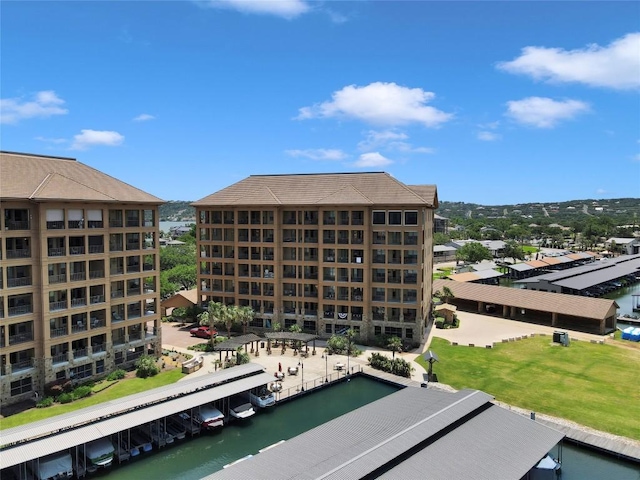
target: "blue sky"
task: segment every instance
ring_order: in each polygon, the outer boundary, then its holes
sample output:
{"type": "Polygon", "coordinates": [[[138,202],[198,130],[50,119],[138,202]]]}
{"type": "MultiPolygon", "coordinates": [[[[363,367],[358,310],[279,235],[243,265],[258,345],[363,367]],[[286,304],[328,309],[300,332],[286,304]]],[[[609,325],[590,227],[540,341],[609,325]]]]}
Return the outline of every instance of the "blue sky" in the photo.
{"type": "Polygon", "coordinates": [[[2,150],[72,157],[164,199],[196,200],[252,174],[369,171],[387,171],[406,184],[436,183],[441,200],[493,204],[597,198],[640,197],[640,4],[636,2],[565,2],[307,1],[216,0],[210,1],[2,2],[1,33],[2,150]]]}

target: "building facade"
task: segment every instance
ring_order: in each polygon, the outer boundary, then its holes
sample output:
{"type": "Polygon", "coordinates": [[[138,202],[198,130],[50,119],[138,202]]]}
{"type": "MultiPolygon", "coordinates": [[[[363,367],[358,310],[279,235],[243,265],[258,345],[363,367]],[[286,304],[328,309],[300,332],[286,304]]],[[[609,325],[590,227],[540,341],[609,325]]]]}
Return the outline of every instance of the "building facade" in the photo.
{"type": "Polygon", "coordinates": [[[270,329],[277,323],[287,330],[296,323],[305,331],[327,337],[351,328],[365,341],[379,335],[395,335],[410,343],[420,343],[431,303],[433,213],[438,204],[435,185],[407,186],[385,173],[349,173],[308,175],[260,175],[252,176],[196,202],[199,258],[198,281],[198,297],[211,301],[252,307],[256,314],[251,326],[257,329],[270,329]]]}
{"type": "Polygon", "coordinates": [[[0,152],[0,159],[0,401],[6,404],[32,397],[52,381],[67,379],[78,381],[100,377],[117,368],[129,366],[143,353],[161,354],[160,318],[159,245],[158,207],[163,201],[72,159],[5,152],[0,152]]]}

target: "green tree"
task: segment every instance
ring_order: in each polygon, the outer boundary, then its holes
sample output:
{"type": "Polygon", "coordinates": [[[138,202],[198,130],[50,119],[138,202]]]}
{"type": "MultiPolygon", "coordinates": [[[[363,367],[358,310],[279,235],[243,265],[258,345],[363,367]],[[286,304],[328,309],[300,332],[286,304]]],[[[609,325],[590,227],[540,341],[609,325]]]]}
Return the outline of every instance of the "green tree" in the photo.
{"type": "Polygon", "coordinates": [[[211,333],[210,341],[212,348],[215,340],[214,327],[225,324],[224,316],[225,314],[226,306],[219,302],[209,302],[206,312],[199,313],[198,318],[200,325],[209,326],[211,333]]]}
{"type": "Polygon", "coordinates": [[[455,296],[452,291],[448,286],[444,286],[442,290],[442,297],[445,303],[449,303],[449,301],[456,297],[455,296]]]}
{"type": "Polygon", "coordinates": [[[395,336],[392,336],[388,338],[387,348],[392,351],[392,359],[395,359],[395,353],[398,352],[398,353],[402,351],[402,341],[399,337],[395,336]]]}
{"type": "Polygon", "coordinates": [[[172,269],[178,265],[196,265],[196,252],[195,245],[186,244],[188,245],[169,246],[160,249],[160,267],[161,271],[172,269]]]}
{"type": "Polygon", "coordinates": [[[158,366],[154,357],[147,355],[141,355],[136,362],[136,376],[140,378],[145,378],[157,375],[160,370],[158,366]]]}
{"type": "Polygon", "coordinates": [[[180,286],[177,284],[172,282],[168,279],[167,272],[160,272],[160,291],[161,297],[165,298],[170,296],[174,294],[175,292],[179,290],[180,286]]]}
{"type": "Polygon", "coordinates": [[[481,244],[477,242],[468,242],[456,251],[456,260],[460,260],[466,262],[473,263],[477,263],[483,260],[492,260],[493,257],[489,249],[485,247],[481,244]]]}
{"type": "Polygon", "coordinates": [[[247,327],[252,320],[255,316],[255,312],[252,307],[248,306],[242,306],[238,308],[238,317],[242,325],[243,329],[243,334],[246,334],[247,327]]]}
{"type": "Polygon", "coordinates": [[[508,241],[505,246],[501,253],[501,258],[502,256],[503,261],[507,258],[511,258],[515,260],[523,260],[525,256],[524,253],[523,248],[519,245],[512,241],[508,241]]]}
{"type": "Polygon", "coordinates": [[[171,283],[180,285],[188,290],[195,286],[197,280],[196,267],[195,265],[180,264],[166,271],[166,279],[171,283]]]}
{"type": "Polygon", "coordinates": [[[433,234],[433,241],[434,245],[444,245],[448,243],[451,239],[448,235],[445,234],[440,232],[437,232],[433,234]]]}

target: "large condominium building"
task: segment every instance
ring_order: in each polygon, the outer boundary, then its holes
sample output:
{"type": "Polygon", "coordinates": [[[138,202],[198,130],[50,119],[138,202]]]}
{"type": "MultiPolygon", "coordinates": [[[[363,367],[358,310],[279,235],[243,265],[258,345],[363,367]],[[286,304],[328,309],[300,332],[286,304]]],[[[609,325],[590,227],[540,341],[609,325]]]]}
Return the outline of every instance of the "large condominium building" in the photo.
{"type": "Polygon", "coordinates": [[[327,336],[353,328],[365,341],[382,334],[398,336],[410,342],[420,342],[430,307],[432,280],[432,235],[434,210],[437,206],[436,186],[407,186],[386,173],[347,173],[343,174],[253,175],[194,203],[197,210],[199,259],[198,292],[205,300],[252,307],[256,314],[252,327],[270,329],[277,322],[287,330],[295,323],[305,331],[327,336]]]}
{"type": "Polygon", "coordinates": [[[50,382],[63,379],[81,380],[102,375],[133,362],[144,352],[160,353],[159,292],[158,207],[162,200],[72,159],[4,152],[0,152],[0,401],[5,404],[31,397],[50,382]]]}

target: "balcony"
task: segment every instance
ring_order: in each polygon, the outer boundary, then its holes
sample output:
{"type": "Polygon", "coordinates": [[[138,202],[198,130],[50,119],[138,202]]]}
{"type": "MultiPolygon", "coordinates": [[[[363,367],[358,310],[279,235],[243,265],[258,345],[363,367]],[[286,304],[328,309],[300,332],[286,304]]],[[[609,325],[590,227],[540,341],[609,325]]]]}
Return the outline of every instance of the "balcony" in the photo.
{"type": "Polygon", "coordinates": [[[105,223],[101,220],[90,220],[87,222],[88,228],[103,228],[104,224],[105,223]]]}
{"type": "Polygon", "coordinates": [[[68,223],[68,228],[71,229],[80,229],[84,227],[83,222],[84,224],[83,220],[69,220],[68,223]]]}
{"type": "Polygon", "coordinates": [[[48,280],[50,285],[51,284],[62,283],[66,282],[66,274],[60,274],[56,275],[49,275],[48,280]]]}
{"type": "Polygon", "coordinates": [[[84,298],[76,298],[71,300],[71,307],[73,308],[86,306],[87,304],[87,299],[83,297],[84,298]]]}
{"type": "Polygon", "coordinates": [[[69,247],[70,255],[83,255],[85,252],[85,247],[83,246],[71,246],[69,247]]]}
{"type": "Polygon", "coordinates": [[[27,369],[32,368],[32,359],[25,359],[11,364],[11,369],[13,373],[16,373],[27,369]]]}
{"type": "Polygon", "coordinates": [[[128,312],[128,319],[140,318],[141,316],[141,310],[139,309],[133,309],[128,312]]]}
{"type": "Polygon", "coordinates": [[[89,278],[91,279],[95,279],[104,278],[105,274],[104,275],[104,270],[90,270],[89,274],[89,278]]]}
{"type": "Polygon", "coordinates": [[[373,320],[376,321],[384,321],[384,313],[376,312],[374,312],[373,315],[373,320]]]}
{"type": "Polygon", "coordinates": [[[33,309],[32,304],[27,304],[29,305],[23,305],[11,307],[8,308],[8,317],[21,315],[28,314],[32,313],[33,309]]]}
{"type": "Polygon", "coordinates": [[[68,354],[69,353],[65,352],[53,356],[52,359],[52,363],[54,364],[67,363],[68,361],[68,354]]]}
{"type": "Polygon", "coordinates": [[[86,278],[86,273],[84,272],[76,272],[70,274],[70,280],[73,281],[84,281],[86,278]]]}
{"type": "Polygon", "coordinates": [[[65,256],[66,254],[66,249],[63,247],[55,247],[51,248],[48,248],[48,256],[50,257],[65,256]]]}
{"type": "Polygon", "coordinates": [[[51,328],[50,331],[50,338],[55,338],[59,337],[68,335],[68,330],[66,325],[58,328],[51,328]]]}
{"type": "Polygon", "coordinates": [[[373,277],[372,281],[375,282],[380,283],[384,283],[385,281],[385,275],[383,274],[374,274],[373,277]]]}
{"type": "Polygon", "coordinates": [[[323,318],[331,319],[335,319],[335,311],[331,310],[328,310],[323,312],[323,318]]]}
{"type": "Polygon", "coordinates": [[[348,275],[338,275],[337,280],[339,282],[348,282],[349,280],[348,275]]]}
{"type": "Polygon", "coordinates": [[[109,248],[110,252],[119,252],[123,251],[123,243],[119,242],[112,242],[109,244],[109,248]]]}
{"type": "Polygon", "coordinates": [[[7,285],[9,288],[18,287],[29,286],[33,283],[31,277],[17,277],[15,278],[8,278],[7,281],[7,285]]]}
{"type": "Polygon", "coordinates": [[[372,262],[375,263],[385,264],[385,256],[383,255],[374,255],[373,258],[372,262]]]}
{"type": "Polygon", "coordinates": [[[67,308],[67,304],[66,300],[62,300],[64,301],[60,301],[50,302],[49,307],[49,311],[51,312],[61,310],[63,310],[67,308]]]}
{"type": "Polygon", "coordinates": [[[385,295],[383,294],[374,294],[372,297],[372,301],[380,302],[384,302],[385,300],[385,295]]]}
{"type": "Polygon", "coordinates": [[[139,227],[140,225],[139,219],[137,218],[127,218],[126,223],[126,227],[139,227]]]}
{"type": "Polygon", "coordinates": [[[73,351],[73,355],[74,359],[76,359],[83,358],[88,356],[88,349],[86,348],[81,348],[73,351]]]}
{"type": "Polygon", "coordinates": [[[140,245],[139,242],[127,242],[126,247],[127,250],[138,250],[140,249],[140,245]]]}
{"type": "Polygon", "coordinates": [[[7,259],[25,258],[29,258],[31,256],[30,253],[30,249],[28,248],[23,248],[21,249],[10,249],[6,251],[6,255],[7,259]]]}
{"type": "Polygon", "coordinates": [[[132,264],[128,264],[127,267],[127,273],[138,272],[140,272],[140,264],[138,263],[134,263],[132,264]]]}
{"type": "Polygon", "coordinates": [[[73,325],[72,326],[72,334],[83,332],[87,331],[87,326],[85,322],[80,321],[73,325]]]}
{"type": "Polygon", "coordinates": [[[14,345],[18,344],[32,341],[34,337],[33,332],[24,332],[26,333],[21,333],[13,335],[9,335],[9,345],[14,345]]]}
{"type": "Polygon", "coordinates": [[[29,221],[6,220],[5,223],[5,227],[9,230],[29,230],[29,221]]]}
{"type": "Polygon", "coordinates": [[[123,289],[119,289],[117,290],[112,290],[110,296],[111,294],[111,298],[119,298],[124,297],[124,291],[123,289]]]}
{"type": "Polygon", "coordinates": [[[105,301],[105,295],[94,295],[90,297],[90,304],[104,303],[105,301]]]}
{"type": "Polygon", "coordinates": [[[112,342],[114,346],[119,345],[124,345],[125,341],[125,337],[123,336],[115,336],[112,338],[112,342]]]}
{"type": "Polygon", "coordinates": [[[47,221],[46,223],[46,227],[49,231],[50,230],[64,229],[64,221],[47,221]]]}
{"type": "Polygon", "coordinates": [[[104,253],[104,245],[90,245],[89,248],[89,253],[92,254],[99,254],[104,253]]]}
{"type": "Polygon", "coordinates": [[[99,344],[95,345],[92,345],[92,353],[95,354],[103,352],[107,351],[106,350],[106,344],[99,344]]]}

